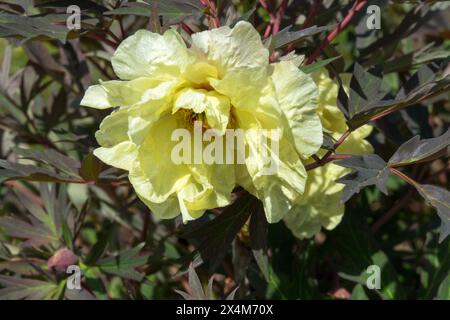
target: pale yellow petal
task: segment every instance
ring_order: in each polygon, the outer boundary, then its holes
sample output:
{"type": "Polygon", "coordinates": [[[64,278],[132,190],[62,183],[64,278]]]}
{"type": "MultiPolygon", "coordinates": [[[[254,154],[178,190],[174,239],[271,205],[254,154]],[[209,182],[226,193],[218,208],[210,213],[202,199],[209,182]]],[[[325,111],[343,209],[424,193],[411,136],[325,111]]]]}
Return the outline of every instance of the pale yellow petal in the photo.
{"type": "Polygon", "coordinates": [[[186,46],[181,37],[175,30],[169,29],[162,35],[145,30],[139,30],[133,35],[124,40],[118,47],[111,60],[115,72],[118,77],[124,80],[134,79],[140,77],[149,77],[163,75],[179,75],[191,61],[186,46]]]}
{"type": "Polygon", "coordinates": [[[272,79],[278,101],[281,109],[284,113],[287,121],[292,133],[292,137],[297,151],[304,159],[317,152],[321,146],[323,141],[322,128],[321,123],[316,111],[317,107],[317,88],[311,77],[300,71],[291,61],[282,61],[274,65],[274,71],[272,75],[272,79]]]}
{"type": "Polygon", "coordinates": [[[182,80],[164,77],[165,78],[138,78],[133,80],[127,81],[114,80],[110,81],[100,81],[99,85],[90,86],[86,92],[80,104],[86,106],[101,109],[116,107],[129,107],[145,103],[149,101],[161,100],[170,96],[171,93],[182,84],[182,80]]]}
{"type": "Polygon", "coordinates": [[[134,163],[137,159],[138,154],[137,147],[135,144],[129,141],[124,141],[114,146],[109,148],[101,147],[94,150],[94,155],[105,163],[118,168],[125,170],[130,170],[134,163]]]}
{"type": "Polygon", "coordinates": [[[179,92],[176,96],[173,107],[173,114],[180,109],[192,110],[196,114],[204,113],[206,117],[206,121],[209,127],[215,129],[219,130],[222,135],[227,127],[230,113],[230,102],[228,98],[213,91],[207,91],[203,89],[199,89],[185,88],[179,92]]]}
{"type": "MultiPolygon", "coordinates": [[[[262,201],[267,219],[269,223],[275,223],[282,219],[283,216],[288,213],[292,206],[303,193],[306,179],[306,171],[301,161],[292,146],[287,141],[282,139],[279,143],[278,148],[274,147],[273,142],[269,138],[266,142],[261,140],[261,134],[256,130],[246,130],[246,141],[248,148],[252,150],[245,159],[246,168],[253,185],[254,195],[262,201]],[[265,152],[262,148],[266,148],[265,152]]],[[[245,175],[237,176],[237,183],[241,185],[248,184],[248,180],[245,175]]]]}
{"type": "Polygon", "coordinates": [[[234,71],[241,68],[257,68],[261,67],[265,68],[268,64],[269,52],[263,45],[259,34],[251,24],[247,22],[241,21],[236,24],[234,28],[222,27],[198,33],[192,34],[192,50],[198,53],[198,55],[217,67],[219,78],[222,78],[226,73],[234,71]]]}

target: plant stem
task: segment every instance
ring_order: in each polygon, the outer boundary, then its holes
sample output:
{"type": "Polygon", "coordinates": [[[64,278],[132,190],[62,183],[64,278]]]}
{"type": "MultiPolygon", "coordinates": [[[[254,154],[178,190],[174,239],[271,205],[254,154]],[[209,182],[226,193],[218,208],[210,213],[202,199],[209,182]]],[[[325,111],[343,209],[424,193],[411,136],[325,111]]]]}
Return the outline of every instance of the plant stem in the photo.
{"type": "Polygon", "coordinates": [[[98,34],[91,32],[92,33],[88,33],[87,36],[92,38],[98,41],[102,42],[107,45],[115,49],[118,47],[118,43],[117,43],[106,38],[98,34]]]}
{"type": "Polygon", "coordinates": [[[123,23],[123,18],[122,16],[119,20],[119,25],[121,33],[122,40],[123,39],[125,39],[126,35],[123,23]]]}
{"type": "Polygon", "coordinates": [[[283,16],[286,10],[288,2],[288,0],[282,0],[282,1],[276,12],[275,19],[273,25],[272,34],[274,35],[279,32],[279,30],[283,16]]]}
{"type": "Polygon", "coordinates": [[[276,18],[274,14],[271,11],[266,1],[264,0],[259,0],[260,5],[264,8],[263,9],[267,11],[269,15],[269,23],[266,28],[264,32],[263,38],[268,38],[270,35],[272,31],[273,24],[276,18]]]}
{"type": "Polygon", "coordinates": [[[259,0],[260,5],[268,12],[270,18],[269,23],[265,29],[263,37],[266,38],[270,36],[270,35],[274,35],[278,33],[281,23],[284,14],[287,8],[288,2],[288,0],[282,0],[281,4],[279,6],[276,10],[276,13],[273,13],[270,9],[266,1],[267,0],[259,0]]]}
{"type": "Polygon", "coordinates": [[[406,175],[400,171],[392,167],[390,167],[389,170],[394,174],[399,177],[406,182],[415,188],[416,188],[418,183],[411,178],[406,175]]]}
{"type": "Polygon", "coordinates": [[[315,51],[309,57],[305,63],[305,65],[308,65],[315,61],[322,51],[342,30],[346,28],[356,13],[362,9],[368,2],[368,0],[357,0],[344,18],[336,27],[327,37],[315,51]]]}
{"type": "Polygon", "coordinates": [[[331,156],[331,155],[345,140],[350,134],[351,132],[348,128],[342,135],[335,143],[333,146],[332,150],[330,150],[326,153],[322,159],[323,160],[331,156]]]}
{"type": "Polygon", "coordinates": [[[311,157],[315,160],[315,162],[305,166],[306,170],[308,171],[324,165],[332,161],[340,159],[350,158],[351,156],[352,155],[341,154],[337,154],[333,155],[333,154],[336,150],[345,140],[350,134],[351,132],[348,128],[342,135],[335,143],[333,146],[332,150],[327,151],[327,152],[322,158],[318,158],[316,154],[311,157]]]}
{"type": "Polygon", "coordinates": [[[214,1],[212,0],[200,0],[201,2],[208,10],[209,11],[208,18],[210,25],[210,27],[215,28],[221,27],[220,26],[220,20],[218,14],[216,5],[214,1]]]}
{"type": "Polygon", "coordinates": [[[187,34],[192,35],[193,33],[192,29],[184,22],[182,20],[179,24],[180,26],[187,34]]]}
{"type": "Polygon", "coordinates": [[[305,167],[307,171],[320,167],[326,164],[335,160],[338,160],[350,158],[353,156],[349,154],[333,154],[335,155],[331,155],[325,159],[318,159],[313,163],[306,165],[305,167]]]}
{"type": "Polygon", "coordinates": [[[143,214],[143,227],[141,235],[141,242],[145,242],[146,240],[147,234],[149,229],[150,221],[150,212],[144,211],[143,214]]]}

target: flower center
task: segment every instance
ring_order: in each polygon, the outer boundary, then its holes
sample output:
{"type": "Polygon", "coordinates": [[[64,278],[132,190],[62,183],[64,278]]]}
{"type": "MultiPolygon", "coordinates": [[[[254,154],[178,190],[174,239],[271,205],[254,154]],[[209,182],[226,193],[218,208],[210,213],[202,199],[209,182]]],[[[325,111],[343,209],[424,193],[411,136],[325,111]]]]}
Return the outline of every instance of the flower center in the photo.
{"type": "Polygon", "coordinates": [[[196,113],[190,109],[179,109],[175,114],[177,117],[177,121],[180,127],[183,127],[187,129],[193,129],[194,127],[194,122],[199,120],[202,124],[202,129],[206,130],[211,128],[210,127],[207,121],[206,116],[204,112],[200,113],[196,113]]]}

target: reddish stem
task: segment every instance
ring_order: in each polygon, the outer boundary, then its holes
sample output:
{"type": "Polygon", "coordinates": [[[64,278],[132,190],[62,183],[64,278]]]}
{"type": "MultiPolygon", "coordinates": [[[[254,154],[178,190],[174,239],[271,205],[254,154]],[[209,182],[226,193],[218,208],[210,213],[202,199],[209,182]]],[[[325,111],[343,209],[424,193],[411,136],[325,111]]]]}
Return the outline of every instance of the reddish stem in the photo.
{"type": "Polygon", "coordinates": [[[335,143],[333,146],[332,150],[329,150],[324,156],[321,160],[323,161],[324,160],[331,156],[334,151],[341,145],[350,134],[351,132],[348,128],[342,135],[335,143]]]}
{"type": "Polygon", "coordinates": [[[266,28],[263,36],[264,38],[268,38],[271,34],[273,25],[276,18],[274,14],[271,11],[266,1],[264,0],[259,0],[260,5],[264,8],[263,9],[267,11],[269,15],[270,21],[269,19],[269,23],[266,28]]]}
{"type": "Polygon", "coordinates": [[[348,128],[342,135],[335,143],[333,146],[332,150],[327,151],[327,152],[323,157],[319,159],[316,155],[311,156],[315,161],[315,162],[305,166],[306,170],[311,170],[324,165],[329,162],[340,159],[343,159],[351,157],[351,155],[345,155],[333,154],[337,148],[341,145],[350,134],[351,132],[348,128]]]}
{"type": "Polygon", "coordinates": [[[263,37],[267,39],[270,35],[274,35],[279,32],[279,30],[283,16],[287,8],[288,2],[288,0],[283,0],[279,6],[276,10],[276,13],[271,12],[271,11],[266,1],[267,0],[259,0],[260,5],[268,12],[270,18],[269,23],[266,28],[263,37]]]}
{"type": "Polygon", "coordinates": [[[368,0],[357,0],[349,11],[345,17],[327,37],[321,44],[306,61],[304,65],[308,65],[315,61],[322,51],[342,30],[346,28],[356,13],[362,9],[368,2],[368,0]]]}
{"type": "Polygon", "coordinates": [[[273,24],[272,34],[274,35],[278,33],[279,31],[279,30],[283,16],[286,10],[288,2],[288,0],[283,0],[278,9],[277,10],[273,24]]]}
{"type": "Polygon", "coordinates": [[[265,39],[269,37],[271,33],[272,28],[272,24],[270,23],[269,23],[266,28],[264,32],[263,38],[265,39]]]}
{"type": "Polygon", "coordinates": [[[305,169],[308,171],[322,166],[326,164],[335,160],[338,160],[350,158],[353,156],[349,154],[335,154],[330,156],[325,159],[318,159],[317,155],[314,162],[305,166],[305,169]]]}
{"type": "Polygon", "coordinates": [[[185,23],[182,20],[179,25],[180,25],[180,26],[187,34],[192,35],[193,33],[192,29],[185,23]]]}
{"type": "Polygon", "coordinates": [[[42,199],[27,188],[23,185],[17,181],[11,181],[13,180],[9,181],[6,181],[5,184],[13,188],[14,188],[30,200],[35,204],[40,207],[43,207],[43,203],[42,199]]]}
{"type": "Polygon", "coordinates": [[[220,27],[220,19],[219,19],[216,5],[213,0],[200,0],[201,2],[209,11],[208,19],[211,27],[216,28],[220,27]]]}
{"type": "Polygon", "coordinates": [[[110,40],[103,36],[93,33],[89,33],[88,36],[106,44],[110,46],[115,49],[119,46],[118,45],[117,43],[110,40]]]}
{"type": "Polygon", "coordinates": [[[389,169],[392,173],[396,175],[409,184],[415,188],[417,187],[417,182],[400,171],[392,167],[389,168],[389,169]]]}
{"type": "Polygon", "coordinates": [[[130,183],[125,181],[121,182],[122,181],[113,181],[115,182],[111,182],[110,185],[114,187],[125,186],[131,185],[130,184],[130,183]]]}
{"type": "Polygon", "coordinates": [[[117,43],[120,43],[121,41],[118,36],[117,36],[110,30],[106,30],[106,32],[113,40],[114,41],[117,43]]]}

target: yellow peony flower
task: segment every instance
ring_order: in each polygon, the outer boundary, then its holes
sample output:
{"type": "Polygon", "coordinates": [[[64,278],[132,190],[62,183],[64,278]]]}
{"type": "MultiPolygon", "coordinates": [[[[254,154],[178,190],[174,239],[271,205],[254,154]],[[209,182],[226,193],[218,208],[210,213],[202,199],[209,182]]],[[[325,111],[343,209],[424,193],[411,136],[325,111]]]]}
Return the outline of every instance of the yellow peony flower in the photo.
{"type": "Polygon", "coordinates": [[[306,172],[302,162],[316,152],[322,144],[322,128],[316,109],[317,88],[312,78],[301,72],[293,62],[285,61],[270,65],[268,50],[264,47],[259,34],[248,22],[238,22],[234,28],[224,27],[193,34],[191,47],[187,47],[180,35],[173,29],[166,31],[162,36],[142,29],[122,42],[112,58],[112,66],[120,80],[108,81],[90,87],[86,92],[81,105],[101,109],[117,107],[101,124],[95,136],[101,147],[95,150],[95,155],[106,163],[128,171],[130,181],[140,199],[160,218],[173,218],[182,212],[183,222],[200,217],[205,210],[228,205],[233,188],[241,186],[262,200],[268,222],[277,222],[300,200],[305,188],[306,172]],[[173,163],[170,156],[179,143],[172,139],[173,131],[182,128],[190,132],[195,131],[197,121],[202,121],[202,130],[215,129],[218,136],[223,135],[227,129],[244,129],[246,149],[255,151],[240,164],[173,163]],[[277,141],[279,152],[270,154],[277,165],[276,173],[269,175],[262,172],[265,164],[262,160],[261,137],[258,133],[260,129],[271,130],[279,129],[282,133],[281,138],[265,137],[272,142],[277,141]]]}
{"type": "MultiPolygon", "coordinates": [[[[351,170],[336,165],[331,162],[321,167],[308,171],[308,176],[304,195],[301,199],[284,218],[285,223],[295,236],[301,239],[311,237],[320,231],[322,227],[330,230],[336,227],[340,222],[345,210],[345,206],[341,200],[343,185],[335,182],[338,179],[347,174],[351,170]]],[[[345,117],[336,105],[338,90],[337,84],[323,71],[318,71],[313,73],[313,77],[318,87],[319,92],[318,101],[318,111],[324,129],[332,132],[333,138],[338,139],[348,128],[345,121],[345,117]]],[[[366,125],[351,133],[350,135],[338,149],[338,153],[358,155],[372,153],[373,149],[369,142],[365,140],[370,134],[372,130],[371,126],[366,125]]],[[[323,157],[324,150],[317,154],[323,157]]]]}

